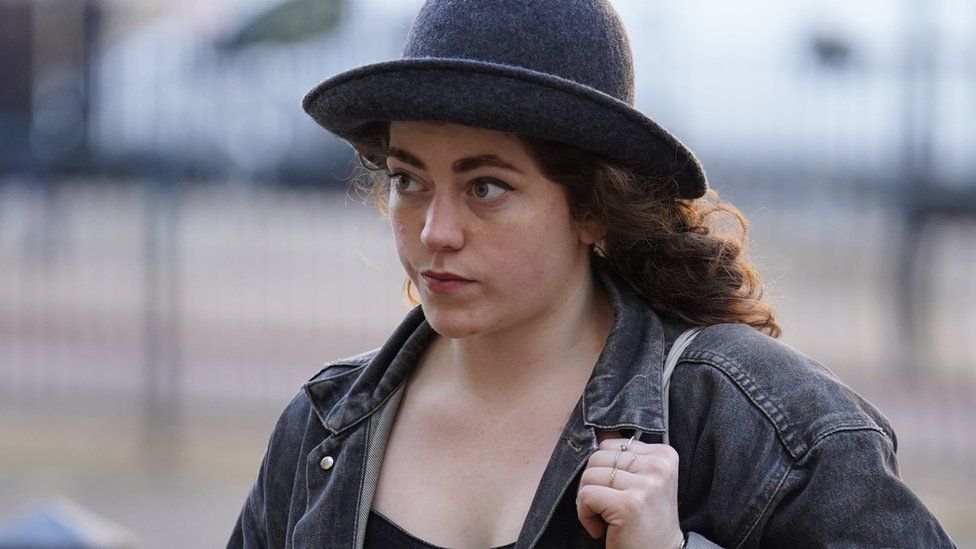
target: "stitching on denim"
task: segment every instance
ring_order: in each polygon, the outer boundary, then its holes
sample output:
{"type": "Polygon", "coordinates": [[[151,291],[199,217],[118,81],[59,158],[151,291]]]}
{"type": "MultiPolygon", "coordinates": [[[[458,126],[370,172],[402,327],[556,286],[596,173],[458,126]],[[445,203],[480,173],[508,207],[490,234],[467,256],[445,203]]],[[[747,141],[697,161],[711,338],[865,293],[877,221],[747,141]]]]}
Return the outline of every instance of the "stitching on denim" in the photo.
{"type": "Polygon", "coordinates": [[[303,386],[312,383],[325,380],[335,376],[324,377],[329,371],[334,369],[339,370],[346,369],[342,371],[338,371],[335,375],[337,376],[352,370],[364,368],[368,364],[369,360],[360,363],[356,362],[335,362],[327,364],[321,368],[318,372],[303,383],[303,386]]]}
{"type": "Polygon", "coordinates": [[[325,364],[320,370],[319,374],[334,367],[341,366],[363,366],[372,360],[378,353],[380,349],[377,348],[369,351],[348,357],[342,358],[325,364]]]}
{"type": "Polygon", "coordinates": [[[583,422],[587,427],[591,427],[598,430],[607,431],[634,430],[640,430],[645,433],[661,434],[665,431],[658,429],[645,429],[645,427],[631,423],[607,424],[592,424],[587,422],[583,422]]]}
{"type": "Polygon", "coordinates": [[[825,437],[835,432],[865,429],[879,431],[894,448],[893,439],[890,434],[870,418],[861,421],[837,424],[818,434],[808,443],[804,442],[791,424],[786,421],[785,414],[763,394],[760,386],[754,383],[737,363],[723,356],[706,350],[688,351],[688,358],[683,357],[681,361],[702,363],[714,366],[737,382],[753,403],[762,410],[770,420],[776,430],[778,436],[793,458],[798,461],[809,452],[815,444],[825,437]],[[747,385],[760,393],[754,397],[744,385],[747,385]],[[762,403],[767,403],[776,411],[766,410],[762,403]],[[735,374],[741,375],[741,382],[737,379],[735,374]],[[724,365],[735,372],[728,372],[724,365]]]}
{"type": "MultiPolygon", "coordinates": [[[[363,413],[361,417],[339,429],[335,430],[335,434],[339,434],[349,429],[370,418],[391,399],[395,395],[399,388],[398,386],[385,398],[379,402],[378,402],[376,406],[363,413]]],[[[333,426],[327,426],[326,428],[331,430],[333,426]]],[[[335,405],[330,411],[330,415],[335,408],[335,405]]],[[[405,384],[405,379],[401,384],[405,384]]]]}
{"type": "MultiPolygon", "coordinates": [[[[865,432],[875,432],[879,433],[886,444],[894,451],[894,445],[886,432],[882,429],[876,426],[851,424],[849,425],[839,426],[826,432],[825,434],[819,437],[812,443],[808,454],[822,442],[830,436],[840,433],[865,432]]],[[[803,460],[808,456],[804,455],[798,462],[803,460]]]]}
{"type": "Polygon", "coordinates": [[[766,501],[761,510],[757,513],[743,533],[739,541],[734,547],[737,549],[743,545],[755,529],[762,517],[766,515],[776,496],[782,488],[785,481],[793,469],[796,463],[795,461],[786,467],[784,472],[774,488],[769,492],[766,501]]]}
{"type": "MultiPolygon", "coordinates": [[[[580,460],[575,470],[568,476],[569,480],[563,486],[555,500],[557,509],[565,494],[569,487],[584,468],[589,461],[589,457],[580,460]]],[[[555,507],[548,515],[536,534],[534,539],[528,544],[528,547],[535,547],[548,528],[553,516],[555,512],[555,507]]],[[[515,543],[518,547],[518,538],[515,543]]]]}
{"type": "Polygon", "coordinates": [[[854,424],[838,426],[819,437],[811,444],[807,453],[799,459],[793,461],[786,470],[776,487],[770,494],[769,498],[761,513],[757,515],[743,537],[735,547],[737,549],[743,545],[758,524],[759,520],[769,512],[770,506],[782,489],[786,479],[805,458],[810,455],[814,448],[831,435],[844,432],[853,432],[864,431],[879,432],[887,444],[891,445],[891,441],[884,430],[875,426],[858,426],[854,424]]]}
{"type": "Polygon", "coordinates": [[[332,364],[322,370],[314,377],[305,383],[306,385],[313,384],[331,379],[365,368],[366,364],[332,364]],[[334,374],[327,377],[322,377],[331,372],[331,370],[337,370],[334,374]]]}
{"type": "Polygon", "coordinates": [[[359,530],[359,517],[360,513],[359,506],[362,502],[365,482],[365,476],[367,458],[369,454],[369,447],[370,433],[372,426],[370,421],[366,426],[366,432],[365,434],[367,447],[362,456],[362,462],[360,466],[359,488],[357,494],[357,509],[354,517],[352,533],[353,541],[352,547],[356,547],[359,530]]]}
{"type": "Polygon", "coordinates": [[[694,362],[710,365],[722,372],[734,382],[747,397],[769,420],[776,431],[778,437],[793,459],[805,452],[802,441],[794,447],[794,435],[788,431],[790,426],[785,421],[785,415],[751,379],[738,365],[722,356],[708,351],[695,351],[687,351],[679,362],[694,362]]]}
{"type": "MultiPolygon", "coordinates": [[[[333,434],[338,434],[338,431],[331,426],[328,421],[328,417],[342,399],[341,397],[323,416],[318,407],[314,405],[310,388],[311,385],[321,383],[334,378],[355,372],[356,370],[364,368],[364,364],[354,368],[338,373],[334,376],[328,378],[318,379],[318,375],[302,385],[301,390],[304,394],[305,398],[313,412],[318,417],[321,424],[329,431],[333,434]]],[[[327,370],[337,365],[330,365],[319,374],[323,373],[327,370]]]]}
{"type": "Polygon", "coordinates": [[[812,441],[811,446],[811,450],[823,439],[833,434],[840,432],[863,431],[875,431],[881,434],[887,444],[893,447],[893,443],[887,432],[881,427],[871,423],[859,422],[839,425],[827,430],[812,441]]]}

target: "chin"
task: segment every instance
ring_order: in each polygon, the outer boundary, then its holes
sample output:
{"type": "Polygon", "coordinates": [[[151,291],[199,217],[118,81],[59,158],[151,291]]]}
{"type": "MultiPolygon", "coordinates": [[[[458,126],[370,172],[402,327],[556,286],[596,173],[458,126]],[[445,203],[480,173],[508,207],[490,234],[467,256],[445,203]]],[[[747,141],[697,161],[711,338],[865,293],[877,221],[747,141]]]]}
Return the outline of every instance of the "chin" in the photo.
{"type": "Polygon", "coordinates": [[[426,319],[435,332],[444,337],[451,339],[458,339],[491,331],[493,327],[487,316],[467,308],[451,308],[424,304],[423,307],[426,319]]]}

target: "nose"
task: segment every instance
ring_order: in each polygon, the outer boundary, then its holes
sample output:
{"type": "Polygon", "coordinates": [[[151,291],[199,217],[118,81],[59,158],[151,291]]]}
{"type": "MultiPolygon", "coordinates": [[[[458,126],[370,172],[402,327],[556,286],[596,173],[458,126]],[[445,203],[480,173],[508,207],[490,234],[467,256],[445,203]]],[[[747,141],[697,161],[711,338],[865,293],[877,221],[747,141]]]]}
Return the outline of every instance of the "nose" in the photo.
{"type": "Polygon", "coordinates": [[[421,243],[430,250],[437,251],[448,249],[458,250],[464,245],[463,213],[460,211],[461,205],[454,202],[451,197],[442,195],[433,197],[427,208],[424,226],[421,232],[421,243]]]}

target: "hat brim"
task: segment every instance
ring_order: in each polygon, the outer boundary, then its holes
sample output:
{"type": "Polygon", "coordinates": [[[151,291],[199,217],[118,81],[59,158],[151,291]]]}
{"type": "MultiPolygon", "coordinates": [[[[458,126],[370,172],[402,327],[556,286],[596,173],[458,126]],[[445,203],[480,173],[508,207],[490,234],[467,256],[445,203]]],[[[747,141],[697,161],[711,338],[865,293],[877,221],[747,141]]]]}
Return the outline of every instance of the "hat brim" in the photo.
{"type": "Polygon", "coordinates": [[[306,95],[302,104],[305,111],[321,126],[354,145],[369,137],[377,122],[435,120],[533,136],[570,144],[623,162],[642,173],[674,181],[682,198],[698,198],[706,192],[707,180],[701,165],[693,153],[672,134],[631,106],[607,94],[569,80],[517,67],[468,60],[427,58],[409,58],[368,65],[339,74],[322,82],[306,95]]]}

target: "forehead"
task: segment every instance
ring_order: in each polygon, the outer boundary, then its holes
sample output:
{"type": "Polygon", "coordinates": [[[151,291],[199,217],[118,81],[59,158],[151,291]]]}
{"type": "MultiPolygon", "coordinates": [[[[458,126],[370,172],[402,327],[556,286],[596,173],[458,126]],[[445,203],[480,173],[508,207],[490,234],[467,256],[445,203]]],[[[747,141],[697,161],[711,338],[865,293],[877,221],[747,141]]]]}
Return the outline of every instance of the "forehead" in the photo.
{"type": "Polygon", "coordinates": [[[493,154],[513,162],[528,163],[533,162],[524,144],[515,134],[445,122],[415,121],[392,121],[389,130],[389,147],[408,151],[421,159],[435,161],[439,158],[446,157],[457,158],[475,155],[493,154]]]}

